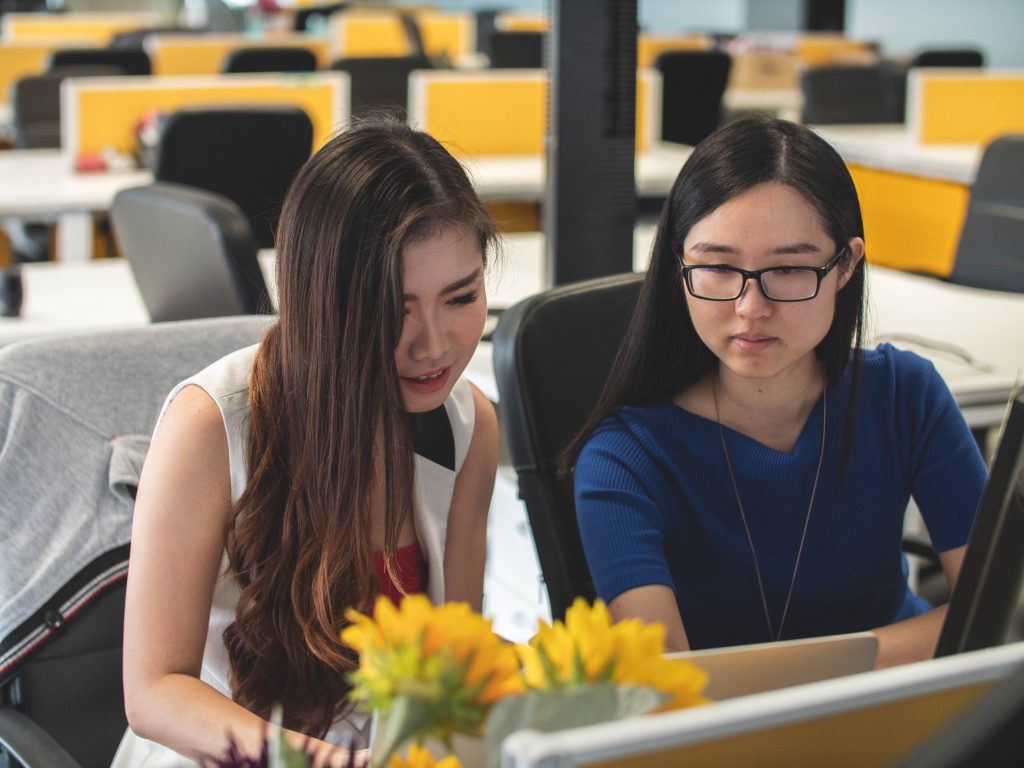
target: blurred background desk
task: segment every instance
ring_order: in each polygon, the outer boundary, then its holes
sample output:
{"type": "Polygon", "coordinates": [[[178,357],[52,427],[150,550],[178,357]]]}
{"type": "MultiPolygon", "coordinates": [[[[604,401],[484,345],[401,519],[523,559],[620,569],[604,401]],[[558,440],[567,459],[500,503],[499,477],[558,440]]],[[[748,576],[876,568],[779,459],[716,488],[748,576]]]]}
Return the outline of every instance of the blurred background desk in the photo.
{"type": "Polygon", "coordinates": [[[864,219],[868,258],[874,264],[948,277],[952,271],[970,193],[984,148],[982,144],[921,144],[906,125],[853,125],[849,126],[818,126],[814,129],[837,150],[847,163],[858,190],[864,219]]]}
{"type": "Polygon", "coordinates": [[[80,262],[88,260],[92,254],[93,232],[92,228],[93,214],[107,212],[115,194],[123,188],[147,184],[152,180],[151,172],[138,170],[123,172],[75,173],[69,168],[70,159],[58,149],[0,151],[0,220],[13,217],[36,221],[57,221],[57,256],[64,261],[80,262]]]}

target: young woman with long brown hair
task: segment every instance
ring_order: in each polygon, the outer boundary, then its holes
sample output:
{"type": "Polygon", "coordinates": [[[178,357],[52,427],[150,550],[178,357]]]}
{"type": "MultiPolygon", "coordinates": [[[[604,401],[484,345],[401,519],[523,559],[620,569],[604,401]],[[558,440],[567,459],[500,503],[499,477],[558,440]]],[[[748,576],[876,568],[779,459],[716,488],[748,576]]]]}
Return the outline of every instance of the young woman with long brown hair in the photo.
{"type": "Polygon", "coordinates": [[[231,354],[177,387],[168,398],[142,474],[135,513],[127,599],[124,662],[126,708],[130,726],[114,766],[181,766],[224,753],[230,734],[248,753],[257,753],[273,705],[281,703],[289,740],[313,736],[318,765],[338,765],[365,738],[366,718],[346,706],[347,678],[357,659],[338,641],[346,607],[369,608],[376,595],[423,591],[434,601],[461,600],[481,609],[487,512],[497,463],[497,423],[492,405],[461,376],[478,344],[486,316],[483,267],[496,230],[461,167],[436,141],[397,122],[365,122],[333,138],[298,172],[284,203],[276,240],[280,316],[259,345],[231,354]]]}

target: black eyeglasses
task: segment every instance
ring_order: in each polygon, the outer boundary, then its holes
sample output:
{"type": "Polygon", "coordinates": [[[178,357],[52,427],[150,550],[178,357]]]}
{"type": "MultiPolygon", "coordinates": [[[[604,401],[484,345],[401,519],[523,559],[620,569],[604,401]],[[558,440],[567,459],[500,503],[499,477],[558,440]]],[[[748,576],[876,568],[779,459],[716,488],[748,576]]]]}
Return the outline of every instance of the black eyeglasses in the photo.
{"type": "Polygon", "coordinates": [[[750,271],[727,265],[686,265],[678,253],[680,268],[688,291],[696,298],[712,301],[730,301],[738,299],[742,294],[749,279],[757,280],[762,293],[767,299],[777,302],[794,302],[807,301],[817,297],[822,280],[839,263],[846,249],[845,245],[823,267],[801,266],[780,266],[750,271]]]}

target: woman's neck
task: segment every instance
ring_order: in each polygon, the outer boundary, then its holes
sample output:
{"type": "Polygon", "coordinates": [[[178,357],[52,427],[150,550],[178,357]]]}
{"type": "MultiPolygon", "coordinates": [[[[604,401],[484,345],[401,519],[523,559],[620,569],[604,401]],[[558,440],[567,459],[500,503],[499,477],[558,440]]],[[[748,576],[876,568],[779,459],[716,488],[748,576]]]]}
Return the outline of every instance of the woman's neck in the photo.
{"type": "Polygon", "coordinates": [[[815,359],[809,365],[769,380],[753,379],[736,376],[722,366],[707,377],[716,417],[723,425],[749,436],[768,446],[788,453],[792,451],[813,409],[821,396],[824,385],[824,375],[820,365],[815,359]]]}

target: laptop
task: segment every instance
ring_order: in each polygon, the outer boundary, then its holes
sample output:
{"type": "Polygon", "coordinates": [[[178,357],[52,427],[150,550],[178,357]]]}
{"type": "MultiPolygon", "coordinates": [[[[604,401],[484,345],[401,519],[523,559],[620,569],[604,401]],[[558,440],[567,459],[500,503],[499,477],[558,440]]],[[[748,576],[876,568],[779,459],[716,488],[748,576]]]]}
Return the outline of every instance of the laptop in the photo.
{"type": "Polygon", "coordinates": [[[691,660],[694,664],[708,673],[708,681],[703,694],[712,700],[717,701],[870,671],[874,668],[878,649],[878,638],[867,632],[665,654],[667,658],[691,660]]]}

